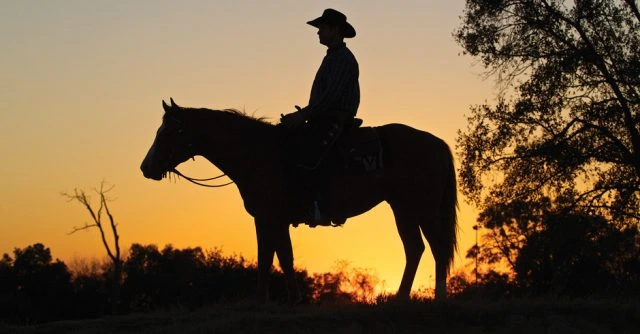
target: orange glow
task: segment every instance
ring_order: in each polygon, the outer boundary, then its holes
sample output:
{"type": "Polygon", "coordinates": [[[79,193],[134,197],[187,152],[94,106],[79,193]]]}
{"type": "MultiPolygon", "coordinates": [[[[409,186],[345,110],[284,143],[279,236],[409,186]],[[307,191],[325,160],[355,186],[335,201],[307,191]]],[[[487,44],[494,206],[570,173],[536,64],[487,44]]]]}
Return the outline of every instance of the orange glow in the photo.
{"type": "MultiPolygon", "coordinates": [[[[0,38],[5,46],[0,64],[0,175],[0,253],[12,253],[14,248],[41,242],[52,249],[53,256],[68,261],[75,257],[102,257],[105,253],[95,230],[68,235],[72,228],[90,220],[79,203],[68,203],[60,194],[78,188],[89,190],[104,180],[115,185],[111,207],[119,226],[122,247],[127,248],[131,243],[222,248],[226,254],[239,253],[250,259],[256,259],[255,229],[235,186],[212,190],[197,187],[185,182],[157,182],[145,179],[138,168],[161,122],[161,99],[172,97],[183,106],[242,109],[274,120],[307,101],[311,83],[326,49],[317,43],[316,31],[304,22],[319,15],[327,5],[342,10],[356,28],[359,36],[346,42],[360,62],[362,101],[358,115],[369,125],[401,122],[436,134],[455,147],[456,130],[466,127],[464,115],[470,106],[492,98],[492,85],[480,79],[481,68],[472,66],[472,59],[457,55],[461,52],[451,35],[463,10],[464,1],[442,2],[408,1],[401,7],[385,1],[331,1],[329,5],[279,0],[269,1],[184,3],[143,1],[106,3],[62,2],[11,2],[3,4],[0,38]]],[[[343,228],[291,228],[297,265],[313,272],[330,271],[338,260],[348,260],[353,267],[374,269],[389,291],[397,290],[404,264],[404,255],[389,206],[383,203],[370,212],[349,220],[343,228]]],[[[476,211],[460,200],[460,241],[455,266],[462,266],[466,250],[473,245],[476,211]]],[[[434,287],[434,263],[428,247],[420,266],[414,287],[434,287]]],[[[195,178],[216,175],[217,169],[200,158],[179,168],[195,178]]]]}

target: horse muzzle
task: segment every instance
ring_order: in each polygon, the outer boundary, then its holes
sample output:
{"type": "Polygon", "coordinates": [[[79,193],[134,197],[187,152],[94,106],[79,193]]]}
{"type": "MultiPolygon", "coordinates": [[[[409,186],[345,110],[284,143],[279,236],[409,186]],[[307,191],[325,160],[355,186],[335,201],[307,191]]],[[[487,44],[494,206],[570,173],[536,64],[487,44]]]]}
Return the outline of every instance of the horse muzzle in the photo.
{"type": "Polygon", "coordinates": [[[154,173],[147,171],[144,169],[142,169],[142,172],[145,178],[146,178],[154,180],[159,181],[163,179],[164,173],[154,173]]]}
{"type": "Polygon", "coordinates": [[[158,181],[162,180],[164,176],[166,173],[161,171],[159,168],[154,168],[148,163],[146,159],[142,162],[140,168],[145,178],[152,179],[158,181]]]}

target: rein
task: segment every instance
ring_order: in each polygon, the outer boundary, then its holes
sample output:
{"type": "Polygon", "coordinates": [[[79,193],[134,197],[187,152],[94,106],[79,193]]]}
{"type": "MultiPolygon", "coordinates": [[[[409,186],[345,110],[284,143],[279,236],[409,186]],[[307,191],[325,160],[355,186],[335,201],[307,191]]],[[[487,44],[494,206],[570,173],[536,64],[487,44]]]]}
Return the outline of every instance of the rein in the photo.
{"type": "Polygon", "coordinates": [[[204,179],[199,179],[193,178],[186,176],[180,172],[175,168],[170,171],[190,182],[200,186],[214,188],[223,187],[234,183],[234,181],[231,181],[227,183],[221,184],[217,184],[212,185],[203,183],[200,182],[215,180],[226,176],[226,174],[223,174],[215,177],[204,179]]]}

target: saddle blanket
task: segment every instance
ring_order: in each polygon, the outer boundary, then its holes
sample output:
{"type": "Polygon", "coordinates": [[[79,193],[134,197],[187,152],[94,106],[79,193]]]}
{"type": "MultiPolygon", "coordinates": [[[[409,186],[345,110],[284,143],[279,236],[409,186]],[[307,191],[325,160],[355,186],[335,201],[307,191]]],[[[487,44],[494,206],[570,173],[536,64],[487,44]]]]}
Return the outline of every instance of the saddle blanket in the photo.
{"type": "Polygon", "coordinates": [[[342,139],[337,144],[340,155],[344,158],[345,167],[352,172],[372,172],[382,170],[384,166],[383,155],[383,148],[377,131],[372,127],[363,127],[354,129],[345,134],[342,139]]]}

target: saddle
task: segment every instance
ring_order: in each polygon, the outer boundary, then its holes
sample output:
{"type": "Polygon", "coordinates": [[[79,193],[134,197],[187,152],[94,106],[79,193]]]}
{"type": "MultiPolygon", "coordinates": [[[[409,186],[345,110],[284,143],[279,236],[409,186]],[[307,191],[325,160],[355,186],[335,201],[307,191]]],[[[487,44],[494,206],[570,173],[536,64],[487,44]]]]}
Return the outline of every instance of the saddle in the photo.
{"type": "Polygon", "coordinates": [[[382,170],[384,166],[383,157],[383,146],[377,130],[373,127],[361,127],[363,120],[355,118],[351,124],[343,129],[336,124],[329,126],[324,133],[319,135],[315,142],[300,144],[298,140],[291,142],[283,142],[287,156],[292,157],[291,165],[297,169],[301,169],[307,172],[327,168],[350,174],[357,174],[368,173],[382,170]]]}
{"type": "Polygon", "coordinates": [[[349,173],[358,174],[380,171],[384,168],[383,149],[381,141],[378,133],[374,127],[359,127],[362,123],[362,119],[355,119],[353,127],[343,133],[340,139],[338,139],[335,145],[343,166],[349,173]]]}
{"type": "MultiPolygon", "coordinates": [[[[316,152],[315,165],[323,167],[309,169],[294,161],[290,166],[294,168],[290,171],[298,177],[312,191],[311,201],[315,200],[315,210],[320,213],[331,212],[331,210],[326,211],[327,193],[331,187],[328,177],[332,173],[335,177],[339,174],[343,177],[350,177],[373,173],[382,173],[384,166],[383,153],[383,147],[378,131],[373,127],[359,127],[363,124],[361,119],[354,119],[354,123],[338,135],[334,132],[337,128],[331,127],[325,137],[325,144],[322,151],[316,152]]],[[[330,226],[340,226],[346,221],[345,217],[331,217],[326,222],[322,223],[311,221],[303,222],[311,227],[319,225],[330,226]]],[[[292,225],[297,228],[298,223],[292,225]]]]}

